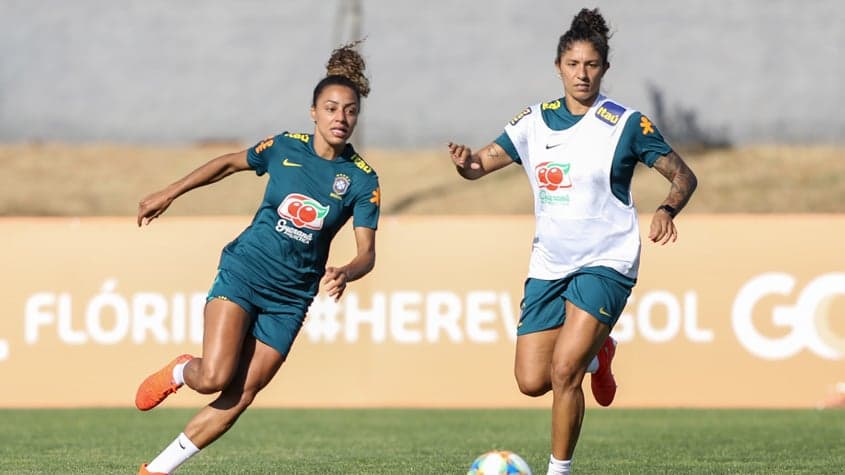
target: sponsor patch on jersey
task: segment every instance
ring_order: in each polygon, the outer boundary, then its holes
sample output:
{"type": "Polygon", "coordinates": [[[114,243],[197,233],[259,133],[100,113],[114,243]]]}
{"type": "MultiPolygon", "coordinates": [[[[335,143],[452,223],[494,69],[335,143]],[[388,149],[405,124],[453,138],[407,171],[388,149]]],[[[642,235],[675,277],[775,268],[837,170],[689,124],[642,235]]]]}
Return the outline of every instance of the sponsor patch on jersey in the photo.
{"type": "Polygon", "coordinates": [[[361,170],[368,174],[373,172],[371,167],[359,155],[355,154],[352,158],[353,163],[361,170]]]}
{"type": "Polygon", "coordinates": [[[261,142],[255,147],[254,152],[257,154],[259,154],[268,148],[269,148],[273,145],[274,141],[273,137],[268,137],[268,138],[261,142]]]}
{"type": "Polygon", "coordinates": [[[304,143],[308,143],[310,140],[310,135],[303,133],[293,133],[285,132],[283,135],[286,137],[293,139],[302,141],[304,143]]]}
{"type": "Polygon", "coordinates": [[[559,189],[572,187],[572,182],[569,173],[570,167],[570,163],[550,162],[543,162],[535,166],[535,173],[539,188],[554,191],[559,189]]]}
{"type": "Polygon", "coordinates": [[[380,188],[377,188],[372,191],[372,195],[369,201],[370,202],[374,204],[378,207],[380,206],[380,198],[381,200],[380,188]]]}
{"type": "Polygon", "coordinates": [[[351,183],[350,179],[347,175],[343,174],[337,174],[334,180],[332,188],[332,192],[330,196],[337,199],[342,199],[342,196],[346,194],[349,189],[351,183]]]}
{"type": "Polygon", "coordinates": [[[540,203],[544,205],[557,206],[568,206],[570,203],[570,189],[574,186],[569,173],[571,165],[570,163],[555,162],[543,162],[535,166],[534,172],[538,187],[537,197],[540,203]]]}
{"type": "Polygon", "coordinates": [[[615,126],[619,121],[622,115],[626,110],[625,108],[610,101],[606,101],[598,108],[595,114],[597,118],[613,126],[615,126]]]}
{"type": "Polygon", "coordinates": [[[323,205],[314,199],[302,194],[293,193],[286,196],[282,203],[278,206],[277,212],[280,217],[293,223],[296,228],[302,228],[314,230],[320,230],[330,209],[329,205],[323,205]]]}
{"type": "Polygon", "coordinates": [[[527,107],[511,119],[509,123],[513,126],[517,124],[522,118],[530,114],[532,111],[531,107],[527,107]]]}
{"type": "Polygon", "coordinates": [[[542,104],[542,110],[556,110],[560,108],[561,106],[561,102],[559,99],[554,101],[548,102],[542,104]]]}

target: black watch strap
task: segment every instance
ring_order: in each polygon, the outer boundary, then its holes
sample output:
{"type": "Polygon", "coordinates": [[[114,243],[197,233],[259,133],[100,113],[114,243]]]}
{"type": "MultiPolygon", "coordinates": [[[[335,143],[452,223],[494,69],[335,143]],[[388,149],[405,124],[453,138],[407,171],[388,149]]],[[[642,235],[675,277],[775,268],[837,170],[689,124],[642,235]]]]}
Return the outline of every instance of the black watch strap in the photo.
{"type": "Polygon", "coordinates": [[[678,211],[673,207],[665,204],[658,207],[658,210],[662,210],[666,211],[673,219],[676,216],[678,211]]]}

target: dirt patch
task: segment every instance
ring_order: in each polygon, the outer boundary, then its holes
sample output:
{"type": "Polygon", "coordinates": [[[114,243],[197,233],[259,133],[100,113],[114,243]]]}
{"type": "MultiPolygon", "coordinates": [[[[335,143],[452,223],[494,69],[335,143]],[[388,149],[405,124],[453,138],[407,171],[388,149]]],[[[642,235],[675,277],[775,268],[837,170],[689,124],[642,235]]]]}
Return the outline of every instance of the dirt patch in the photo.
{"type": "MultiPolygon", "coordinates": [[[[83,216],[134,215],[139,199],[179,178],[211,158],[242,147],[234,144],[215,144],[192,147],[170,148],[96,144],[72,145],[60,144],[0,145],[4,184],[0,190],[0,216],[83,216]]],[[[845,148],[829,146],[796,147],[776,146],[758,146],[736,149],[681,153],[699,177],[699,189],[685,213],[845,213],[845,148]]],[[[522,169],[512,166],[478,181],[464,181],[454,172],[444,148],[436,151],[369,150],[362,154],[378,173],[383,187],[383,214],[529,214],[533,212],[530,190],[522,169]]],[[[192,191],[175,202],[168,212],[172,215],[232,215],[253,214],[263,194],[266,177],[257,177],[251,173],[239,173],[211,186],[192,191]]],[[[668,191],[668,183],[658,172],[639,166],[633,184],[633,193],[639,209],[643,211],[657,207],[668,191]]]]}

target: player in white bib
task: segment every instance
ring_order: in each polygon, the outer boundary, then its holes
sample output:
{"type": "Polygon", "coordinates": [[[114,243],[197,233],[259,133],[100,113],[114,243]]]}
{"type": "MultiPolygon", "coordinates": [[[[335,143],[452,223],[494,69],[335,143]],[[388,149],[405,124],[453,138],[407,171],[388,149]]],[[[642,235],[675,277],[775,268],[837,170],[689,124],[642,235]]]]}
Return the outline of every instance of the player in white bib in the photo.
{"type": "Polygon", "coordinates": [[[507,124],[501,136],[475,153],[464,145],[449,143],[449,153],[461,177],[474,180],[516,162],[524,168],[534,193],[536,229],[523,298],[515,355],[515,376],[521,392],[536,397],[553,390],[551,452],[548,474],[568,474],[585,412],[584,396],[581,386],[586,373],[591,373],[591,389],[598,404],[608,406],[615,398],[616,384],[610,367],[617,343],[609,336],[636,282],[641,245],[636,210],[629,186],[638,161],[658,170],[671,184],[669,194],[653,215],[648,239],[662,245],[677,240],[674,217],[686,205],[697,185],[697,178],[645,115],[599,93],[601,81],[608,68],[608,26],[598,10],[582,9],[573,19],[570,29],[560,37],[554,65],[563,82],[564,97],[525,108],[507,124]]]}

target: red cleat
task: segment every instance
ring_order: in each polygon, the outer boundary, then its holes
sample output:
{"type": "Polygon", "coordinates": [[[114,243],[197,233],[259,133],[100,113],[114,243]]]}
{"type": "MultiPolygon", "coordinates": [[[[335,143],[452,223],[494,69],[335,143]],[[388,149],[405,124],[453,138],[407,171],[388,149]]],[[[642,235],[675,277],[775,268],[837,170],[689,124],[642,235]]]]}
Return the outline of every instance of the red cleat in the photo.
{"type": "Polygon", "coordinates": [[[167,365],[161,369],[147,377],[141,384],[136,393],[135,403],[137,408],[143,411],[149,410],[157,406],[168,396],[176,392],[182,385],[175,383],[172,379],[173,369],[176,365],[193,359],[193,355],[184,354],[177,357],[167,365]]]}
{"type": "Polygon", "coordinates": [[[595,400],[602,406],[608,406],[613,402],[617,389],[617,385],[611,369],[611,364],[615,354],[616,342],[612,337],[608,336],[597,355],[599,364],[597,371],[591,375],[591,387],[595,400]]]}
{"type": "Polygon", "coordinates": [[[158,472],[149,472],[147,469],[147,464],[145,463],[146,464],[142,464],[139,470],[138,475],[167,475],[169,474],[158,472]]]}

